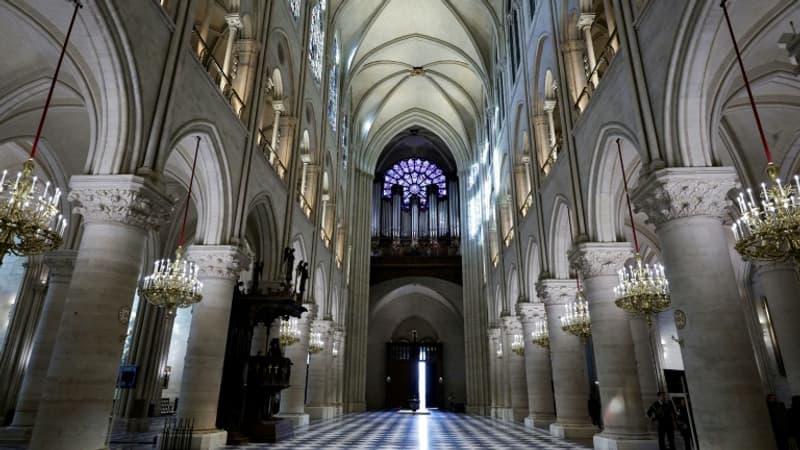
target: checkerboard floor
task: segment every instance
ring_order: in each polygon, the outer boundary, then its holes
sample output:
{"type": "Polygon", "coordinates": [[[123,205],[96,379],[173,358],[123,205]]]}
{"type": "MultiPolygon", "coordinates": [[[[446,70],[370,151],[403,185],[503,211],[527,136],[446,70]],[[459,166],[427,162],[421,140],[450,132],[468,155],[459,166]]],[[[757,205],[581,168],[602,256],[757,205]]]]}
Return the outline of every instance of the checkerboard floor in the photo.
{"type": "Polygon", "coordinates": [[[429,416],[400,414],[395,412],[373,412],[348,415],[336,419],[315,423],[296,431],[293,439],[274,444],[251,444],[243,446],[227,446],[228,450],[290,449],[305,450],[315,449],[336,450],[364,450],[459,449],[493,449],[514,450],[518,449],[557,450],[583,450],[587,448],[558,439],[540,431],[530,430],[521,425],[497,421],[489,418],[442,412],[435,412],[429,416]]]}

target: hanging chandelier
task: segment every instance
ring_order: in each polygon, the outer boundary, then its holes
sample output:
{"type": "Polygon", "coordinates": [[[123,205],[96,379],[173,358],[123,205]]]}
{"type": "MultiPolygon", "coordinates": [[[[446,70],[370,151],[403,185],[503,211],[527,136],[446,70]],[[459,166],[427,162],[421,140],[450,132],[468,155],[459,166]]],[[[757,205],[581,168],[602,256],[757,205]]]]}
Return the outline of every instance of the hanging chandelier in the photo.
{"type": "Polygon", "coordinates": [[[754,117],[767,163],[766,171],[771,184],[761,183],[760,192],[756,197],[750,187],[745,192],[740,192],[737,201],[740,216],[732,226],[736,250],[745,258],[754,260],[773,261],[794,260],[796,264],[800,261],[800,200],[797,196],[800,192],[800,178],[795,174],[793,183],[782,183],[779,177],[779,167],[774,163],[744,65],[728,12],[725,0],[721,4],[728,29],[754,117]]]}
{"type": "Polygon", "coordinates": [[[290,318],[288,319],[281,319],[279,330],[279,342],[284,347],[288,347],[300,341],[300,333],[296,318],[290,318]]]}
{"type": "Polygon", "coordinates": [[[524,356],[525,350],[523,336],[518,334],[514,334],[512,338],[511,346],[512,352],[520,356],[524,356]]]}
{"type": "Polygon", "coordinates": [[[496,346],[496,355],[498,359],[502,359],[503,355],[503,347],[502,342],[498,342],[496,346]]]}
{"type": "Polygon", "coordinates": [[[631,204],[624,164],[622,157],[620,139],[616,140],[628,211],[633,236],[635,252],[635,260],[634,264],[626,266],[618,271],[619,283],[614,289],[616,299],[615,304],[626,312],[645,315],[648,325],[652,325],[652,316],[667,309],[670,304],[670,299],[668,283],[663,267],[660,263],[644,264],[641,257],[637,234],[631,204]]]}
{"type": "Polygon", "coordinates": [[[22,171],[17,173],[16,177],[8,177],[8,172],[4,170],[0,182],[0,264],[7,253],[21,256],[36,255],[59,248],[63,241],[63,235],[67,225],[67,220],[59,210],[61,191],[55,187],[51,190],[50,182],[40,182],[34,174],[34,159],[58,77],[77,16],[82,4],[76,0],[72,0],[75,6],[61,50],[32,146],[29,159],[24,162],[22,171]]]}
{"type": "Polygon", "coordinates": [[[185,308],[197,303],[202,300],[202,291],[203,285],[198,278],[198,267],[194,262],[186,260],[183,256],[183,247],[185,236],[185,230],[188,214],[200,140],[199,135],[197,139],[190,180],[183,217],[179,241],[174,260],[167,258],[155,261],[153,273],[145,277],[140,288],[140,295],[148,302],[158,307],[166,309],[168,316],[173,316],[178,308],[185,308]]]}
{"type": "Polygon", "coordinates": [[[308,352],[312,354],[319,353],[324,350],[324,344],[321,332],[312,332],[310,334],[308,352]]]}
{"type": "Polygon", "coordinates": [[[576,278],[577,290],[576,301],[572,302],[566,304],[564,316],[560,317],[563,331],[583,339],[587,337],[591,336],[591,322],[589,313],[588,302],[584,299],[582,289],[580,285],[580,278],[576,272],[576,278]]]}
{"type": "Polygon", "coordinates": [[[540,319],[534,323],[534,328],[532,332],[531,331],[532,342],[537,345],[544,348],[549,348],[549,332],[546,320],[540,319]]]}

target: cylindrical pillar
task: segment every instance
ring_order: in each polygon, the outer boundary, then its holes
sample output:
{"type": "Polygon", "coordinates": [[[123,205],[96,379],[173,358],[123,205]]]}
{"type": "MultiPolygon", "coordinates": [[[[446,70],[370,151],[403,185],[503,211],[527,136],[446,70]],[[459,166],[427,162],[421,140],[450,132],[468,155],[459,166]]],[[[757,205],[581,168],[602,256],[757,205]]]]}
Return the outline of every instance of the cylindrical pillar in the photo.
{"type": "Polygon", "coordinates": [[[578,26],[583,33],[585,43],[586,53],[589,65],[587,76],[590,76],[590,80],[594,89],[596,89],[599,84],[599,79],[598,72],[595,70],[597,65],[591,28],[596,16],[593,14],[581,14],[578,21],[578,26]]]}
{"type": "Polygon", "coordinates": [[[308,370],[308,394],[306,411],[311,419],[331,419],[333,416],[328,400],[327,394],[332,375],[329,371],[332,357],[331,340],[332,335],[331,330],[332,324],[330,320],[314,320],[311,325],[311,332],[320,334],[323,344],[322,350],[318,353],[310,354],[308,370]]]}
{"type": "Polygon", "coordinates": [[[538,296],[543,299],[545,305],[550,343],[550,353],[556,416],[556,422],[550,425],[550,434],[562,438],[588,438],[598,431],[591,423],[588,409],[589,391],[589,381],[587,375],[584,342],[579,338],[562,331],[560,318],[564,313],[566,303],[575,301],[577,292],[574,280],[544,279],[536,284],[538,296]]]}
{"type": "Polygon", "coordinates": [[[230,78],[230,68],[233,55],[233,48],[238,30],[241,26],[240,16],[237,14],[226,14],[225,19],[228,25],[228,31],[222,70],[224,75],[220,79],[220,88],[223,92],[226,88],[228,76],[230,78]]]}
{"type": "Polygon", "coordinates": [[[514,351],[511,344],[514,340],[516,336],[523,336],[523,331],[522,326],[519,320],[516,316],[505,316],[502,318],[503,330],[503,335],[508,351],[504,354],[508,373],[508,381],[510,397],[511,417],[514,421],[521,422],[528,416],[528,401],[527,382],[525,376],[525,356],[514,351]]]}
{"type": "Polygon", "coordinates": [[[547,429],[555,420],[554,398],[552,386],[553,382],[549,349],[540,347],[532,342],[532,335],[537,320],[546,320],[545,307],[544,303],[536,303],[526,302],[517,304],[516,309],[521,321],[523,329],[523,337],[525,344],[525,373],[527,385],[528,401],[528,407],[529,413],[525,420],[526,427],[531,428],[537,427],[547,429]]]}
{"type": "Polygon", "coordinates": [[[81,450],[107,448],[113,394],[128,323],[126,311],[130,311],[140,272],[143,245],[150,230],[168,218],[171,205],[169,199],[142,177],[126,175],[106,175],[102,176],[73,176],[70,183],[71,191],[69,195],[76,213],[81,214],[84,220],[82,237],[47,373],[31,440],[30,449],[81,450]]]}
{"type": "Polygon", "coordinates": [[[192,307],[192,317],[186,351],[177,416],[194,419],[194,434],[192,444],[193,449],[214,449],[225,445],[227,433],[216,428],[217,411],[228,333],[234,288],[239,277],[240,272],[249,265],[248,257],[236,246],[192,245],[187,252],[187,259],[195,262],[199,269],[199,278],[203,283],[203,300],[192,307]]]}
{"type": "Polygon", "coordinates": [[[305,410],[306,379],[309,337],[311,324],[316,315],[316,305],[306,304],[307,312],[302,314],[301,318],[297,320],[300,340],[284,348],[284,357],[291,359],[292,363],[290,378],[290,386],[281,392],[280,412],[278,416],[291,421],[295,427],[307,425],[309,421],[309,416],[305,410]]]}
{"type": "Polygon", "coordinates": [[[274,117],[270,144],[273,151],[269,156],[269,160],[270,164],[274,164],[274,159],[277,154],[277,148],[281,122],[280,121],[281,114],[284,110],[284,106],[282,101],[274,100],[272,103],[274,113],[274,117]]]}
{"type": "Polygon", "coordinates": [[[29,437],[32,430],[54,345],[75,262],[76,250],[59,250],[45,254],[44,261],[49,269],[49,276],[46,295],[42,312],[37,328],[32,351],[21,389],[17,401],[11,428],[19,428],[23,435],[29,437]]]}
{"type": "Polygon", "coordinates": [[[796,268],[791,263],[759,263],[752,277],[755,296],[763,299],[776,339],[776,345],[782,358],[790,391],[793,396],[800,395],[800,327],[796,326],[800,318],[800,302],[795,294],[800,291],[796,268]]]}
{"type": "Polygon", "coordinates": [[[622,447],[627,448],[655,448],[656,443],[648,433],[648,422],[645,414],[647,407],[642,402],[635,348],[627,313],[615,305],[614,288],[618,281],[617,271],[633,256],[632,247],[629,243],[579,243],[570,252],[571,264],[581,271],[584,284],[584,295],[588,302],[592,328],[592,339],[602,407],[604,428],[602,433],[594,437],[595,445],[603,441],[606,448],[622,447]]]}
{"type": "Polygon", "coordinates": [[[776,448],[763,391],[730,257],[730,232],[721,222],[727,215],[727,193],[737,185],[736,171],[728,167],[667,168],[657,171],[641,182],[634,197],[635,204],[647,213],[649,220],[655,223],[671,293],[671,307],[686,317],[686,325],[677,331],[682,342],[682,354],[698,440],[698,448],[735,450],[756,449],[771,450],[776,448]]]}

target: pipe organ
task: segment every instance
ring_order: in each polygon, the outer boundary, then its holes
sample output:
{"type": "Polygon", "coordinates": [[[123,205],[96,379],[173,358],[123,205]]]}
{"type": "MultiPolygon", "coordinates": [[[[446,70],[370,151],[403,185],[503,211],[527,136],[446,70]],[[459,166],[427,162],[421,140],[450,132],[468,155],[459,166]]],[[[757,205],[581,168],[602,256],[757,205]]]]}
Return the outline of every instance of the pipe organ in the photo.
{"type": "Polygon", "coordinates": [[[423,162],[422,169],[428,168],[428,175],[414,171],[413,164],[422,160],[409,160],[410,171],[401,172],[399,163],[374,182],[372,196],[371,232],[373,247],[373,256],[404,255],[424,255],[445,256],[458,254],[460,235],[460,226],[458,188],[458,179],[447,179],[433,163],[423,162]],[[428,163],[434,170],[429,169],[424,163],[428,163]]]}

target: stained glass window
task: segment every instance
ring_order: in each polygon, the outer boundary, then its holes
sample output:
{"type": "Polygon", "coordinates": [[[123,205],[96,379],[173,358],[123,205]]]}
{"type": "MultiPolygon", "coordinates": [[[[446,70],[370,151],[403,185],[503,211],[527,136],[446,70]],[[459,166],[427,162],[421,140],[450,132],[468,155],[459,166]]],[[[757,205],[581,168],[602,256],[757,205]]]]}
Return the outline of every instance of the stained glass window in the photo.
{"type": "Polygon", "coordinates": [[[296,19],[300,16],[301,8],[301,0],[288,0],[293,17],[296,19]]]}
{"type": "Polygon", "coordinates": [[[333,46],[333,61],[329,77],[328,110],[328,120],[334,132],[337,128],[338,106],[338,74],[340,54],[338,35],[334,35],[333,46]]]}
{"type": "Polygon", "coordinates": [[[392,186],[399,185],[403,187],[402,202],[404,207],[409,207],[413,196],[418,197],[422,207],[427,203],[426,193],[428,185],[437,185],[439,190],[438,194],[440,198],[447,195],[446,178],[442,170],[433,162],[417,158],[410,158],[398,162],[384,174],[383,193],[384,197],[388,198],[392,196],[392,186]]]}
{"type": "Polygon", "coordinates": [[[320,82],[322,73],[324,48],[325,33],[323,19],[323,15],[325,8],[325,0],[320,0],[313,8],[311,14],[311,25],[308,56],[310,68],[317,83],[320,82]]]}

